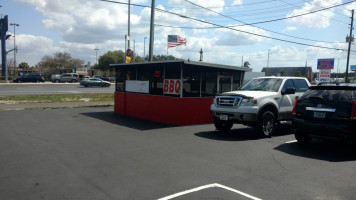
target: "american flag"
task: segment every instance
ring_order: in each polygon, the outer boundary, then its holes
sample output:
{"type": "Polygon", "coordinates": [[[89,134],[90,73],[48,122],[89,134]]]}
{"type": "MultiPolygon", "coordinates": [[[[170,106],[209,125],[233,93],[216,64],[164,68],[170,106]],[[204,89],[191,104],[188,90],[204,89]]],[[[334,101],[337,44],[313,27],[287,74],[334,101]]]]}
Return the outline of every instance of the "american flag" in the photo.
{"type": "Polygon", "coordinates": [[[182,44],[186,45],[186,38],[183,38],[177,35],[168,35],[168,48],[175,47],[180,45],[184,45],[182,44]]]}

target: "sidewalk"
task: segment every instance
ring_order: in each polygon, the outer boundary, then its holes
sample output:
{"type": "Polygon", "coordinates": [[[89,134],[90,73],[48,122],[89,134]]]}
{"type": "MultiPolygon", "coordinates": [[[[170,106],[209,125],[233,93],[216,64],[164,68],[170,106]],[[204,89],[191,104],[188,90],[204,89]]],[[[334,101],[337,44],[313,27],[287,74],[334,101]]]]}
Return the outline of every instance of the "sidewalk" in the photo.
{"type": "Polygon", "coordinates": [[[19,104],[0,104],[0,111],[3,110],[22,110],[26,109],[53,108],[67,108],[82,107],[86,107],[105,106],[113,106],[115,102],[111,101],[99,101],[97,102],[78,102],[58,103],[39,103],[19,104]]]}

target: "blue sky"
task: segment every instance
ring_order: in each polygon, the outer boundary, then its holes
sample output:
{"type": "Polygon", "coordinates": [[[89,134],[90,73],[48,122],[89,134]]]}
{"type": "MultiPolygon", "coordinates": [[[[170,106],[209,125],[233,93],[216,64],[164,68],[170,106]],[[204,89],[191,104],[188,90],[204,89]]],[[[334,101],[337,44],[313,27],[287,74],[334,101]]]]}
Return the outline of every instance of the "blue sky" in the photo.
{"type": "MultiPolygon", "coordinates": [[[[170,12],[156,11],[155,25],[154,54],[167,54],[167,35],[179,35],[187,38],[187,45],[168,49],[169,54],[182,59],[199,60],[199,50],[203,49],[205,62],[238,66],[244,61],[248,61],[255,72],[267,66],[269,51],[269,67],[304,67],[306,63],[316,71],[317,59],[324,58],[335,58],[335,71],[345,72],[346,66],[346,51],[333,49],[348,49],[344,39],[349,32],[350,17],[352,12],[348,11],[356,7],[356,3],[344,4],[351,1],[339,0],[207,0],[156,0],[156,8],[170,12]],[[343,5],[312,14],[307,13],[324,8],[332,7],[339,4],[343,5]],[[211,28],[215,25],[222,26],[234,26],[234,30],[223,28],[211,28]],[[330,49],[294,44],[298,43],[331,48],[330,49]],[[307,14],[302,16],[289,19],[284,18],[300,14],[307,14]],[[271,38],[289,41],[294,43],[278,41],[271,38]],[[179,14],[187,17],[180,17],[171,13],[179,14]],[[277,20],[273,22],[264,22],[270,20],[277,20]],[[259,23],[252,25],[243,24],[259,23]]],[[[96,0],[10,0],[1,2],[0,15],[9,15],[9,23],[16,23],[21,25],[16,28],[16,42],[18,49],[16,56],[17,63],[26,62],[33,66],[37,64],[44,55],[52,55],[56,52],[69,52],[72,57],[81,59],[86,63],[94,64],[96,59],[95,48],[99,49],[98,56],[110,50],[123,50],[125,45],[124,37],[127,33],[127,16],[128,6],[96,0]]],[[[148,55],[148,39],[144,42],[144,37],[149,37],[150,7],[131,6],[131,47],[138,55],[143,56],[145,46],[148,55]]],[[[146,6],[151,6],[151,1],[145,0],[130,0],[134,4],[146,6]]],[[[350,65],[356,64],[356,52],[351,52],[350,65]]],[[[7,50],[13,49],[13,37],[7,41],[7,50]]],[[[8,61],[13,59],[13,53],[8,53],[8,61]]],[[[128,0],[113,0],[117,2],[128,3],[128,0]]],[[[13,26],[9,26],[9,33],[13,33],[13,26]]]]}

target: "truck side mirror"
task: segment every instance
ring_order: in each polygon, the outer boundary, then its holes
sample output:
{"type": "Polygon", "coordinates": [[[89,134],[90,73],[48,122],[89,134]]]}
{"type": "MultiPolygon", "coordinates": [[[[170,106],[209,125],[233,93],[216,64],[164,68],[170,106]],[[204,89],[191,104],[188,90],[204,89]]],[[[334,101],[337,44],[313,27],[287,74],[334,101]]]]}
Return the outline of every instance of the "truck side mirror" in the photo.
{"type": "Polygon", "coordinates": [[[295,88],[285,88],[287,89],[283,92],[282,90],[282,95],[291,94],[295,94],[295,88]]]}

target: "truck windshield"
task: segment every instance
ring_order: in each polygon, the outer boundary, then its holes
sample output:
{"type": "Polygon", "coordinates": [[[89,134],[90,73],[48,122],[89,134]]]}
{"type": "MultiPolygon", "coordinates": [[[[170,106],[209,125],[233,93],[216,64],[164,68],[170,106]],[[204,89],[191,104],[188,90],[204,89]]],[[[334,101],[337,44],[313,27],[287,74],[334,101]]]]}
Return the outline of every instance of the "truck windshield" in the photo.
{"type": "Polygon", "coordinates": [[[261,91],[270,91],[277,92],[281,85],[282,81],[282,79],[272,78],[265,78],[261,79],[253,79],[241,87],[240,90],[244,90],[261,91]]]}

